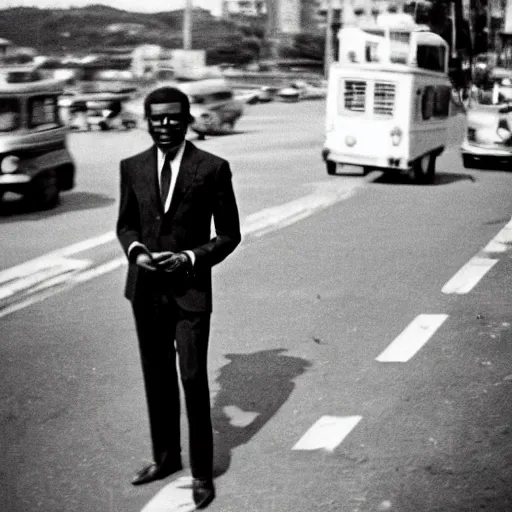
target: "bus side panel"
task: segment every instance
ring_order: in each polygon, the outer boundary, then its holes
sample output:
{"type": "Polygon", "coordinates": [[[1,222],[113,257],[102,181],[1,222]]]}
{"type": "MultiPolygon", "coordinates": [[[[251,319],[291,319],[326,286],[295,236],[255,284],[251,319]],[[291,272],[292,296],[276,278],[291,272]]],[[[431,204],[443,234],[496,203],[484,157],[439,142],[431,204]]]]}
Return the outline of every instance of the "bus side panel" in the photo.
{"type": "Polygon", "coordinates": [[[427,74],[415,74],[413,78],[413,85],[410,98],[410,157],[411,162],[419,157],[444,147],[447,139],[447,128],[450,105],[450,93],[451,85],[445,77],[440,76],[436,78],[427,74]]]}

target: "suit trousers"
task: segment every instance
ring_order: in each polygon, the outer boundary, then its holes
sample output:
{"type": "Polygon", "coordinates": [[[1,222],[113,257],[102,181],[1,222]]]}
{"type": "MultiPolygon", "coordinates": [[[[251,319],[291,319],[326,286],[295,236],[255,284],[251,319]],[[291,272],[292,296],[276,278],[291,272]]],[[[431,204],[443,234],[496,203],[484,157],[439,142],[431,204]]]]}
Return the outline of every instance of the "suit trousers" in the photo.
{"type": "Polygon", "coordinates": [[[157,294],[150,297],[146,295],[143,300],[135,300],[132,305],[138,338],[146,395],[154,460],[158,465],[171,465],[181,458],[180,423],[180,402],[179,383],[176,360],[178,360],[179,370],[185,400],[189,431],[189,446],[191,473],[194,478],[211,478],[213,469],[213,440],[210,398],[207,370],[207,355],[210,326],[210,312],[199,313],[185,311],[179,308],[172,297],[164,293],[157,294]]]}

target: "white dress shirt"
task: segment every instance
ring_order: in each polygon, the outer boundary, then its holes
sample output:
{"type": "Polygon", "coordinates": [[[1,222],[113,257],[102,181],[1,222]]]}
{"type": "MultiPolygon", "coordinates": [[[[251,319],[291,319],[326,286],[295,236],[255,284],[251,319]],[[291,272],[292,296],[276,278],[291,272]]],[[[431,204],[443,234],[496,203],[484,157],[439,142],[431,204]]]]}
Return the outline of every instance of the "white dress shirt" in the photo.
{"type": "MultiPolygon", "coordinates": [[[[169,209],[172,197],[175,187],[178,174],[180,169],[181,163],[183,157],[185,145],[185,140],[180,146],[177,151],[175,157],[170,161],[171,169],[171,181],[169,191],[165,203],[164,208],[164,212],[167,212],[169,209]]],[[[162,170],[164,163],[166,155],[160,148],[157,148],[157,167],[158,175],[159,191],[161,186],[161,178],[162,170]]]]}
{"type": "MultiPolygon", "coordinates": [[[[186,143],[185,140],[180,146],[174,157],[170,162],[171,168],[171,181],[169,191],[165,202],[164,209],[165,214],[169,210],[178,175],[180,169],[186,143]]],[[[157,166],[159,190],[161,186],[161,181],[162,169],[165,161],[166,153],[157,147],[157,166]]],[[[190,250],[185,250],[184,252],[189,256],[193,266],[195,262],[195,254],[190,250]]],[[[133,242],[128,249],[128,255],[133,247],[139,245],[143,245],[138,242],[133,242]]]]}

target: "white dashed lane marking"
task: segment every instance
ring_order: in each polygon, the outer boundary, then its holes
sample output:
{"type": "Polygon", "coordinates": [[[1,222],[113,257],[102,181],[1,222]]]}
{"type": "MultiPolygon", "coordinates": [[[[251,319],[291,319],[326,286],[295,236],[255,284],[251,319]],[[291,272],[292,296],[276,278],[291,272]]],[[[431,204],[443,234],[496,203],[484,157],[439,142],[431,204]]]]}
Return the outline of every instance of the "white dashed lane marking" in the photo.
{"type": "Polygon", "coordinates": [[[330,416],[322,416],[304,435],[292,448],[294,450],[303,450],[308,451],[322,449],[332,453],[336,448],[348,435],[352,431],[362,418],[361,416],[338,417],[330,416]]]}
{"type": "Polygon", "coordinates": [[[380,362],[407,362],[427,343],[432,336],[445,321],[449,316],[445,314],[421,314],[415,318],[397,338],[375,359],[380,362]]]}
{"type": "Polygon", "coordinates": [[[499,260],[491,257],[490,256],[508,251],[512,246],[512,219],[479,253],[469,260],[442,288],[442,292],[446,294],[465,294],[469,293],[499,260]]]}
{"type": "Polygon", "coordinates": [[[193,501],[191,488],[193,479],[189,476],[182,476],[161,489],[144,507],[141,512],[189,512],[197,509],[193,501]]]}

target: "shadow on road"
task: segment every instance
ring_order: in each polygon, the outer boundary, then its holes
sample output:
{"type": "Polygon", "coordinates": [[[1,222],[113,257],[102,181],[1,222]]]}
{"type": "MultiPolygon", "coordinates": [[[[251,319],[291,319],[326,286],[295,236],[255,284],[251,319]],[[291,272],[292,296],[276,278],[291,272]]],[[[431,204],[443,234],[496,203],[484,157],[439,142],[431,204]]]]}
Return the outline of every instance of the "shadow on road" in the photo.
{"type": "Polygon", "coordinates": [[[304,373],[311,365],[307,360],[282,354],[285,349],[274,349],[248,354],[228,354],[224,356],[231,361],[221,368],[217,381],[220,387],[213,406],[212,416],[214,432],[216,437],[215,444],[214,476],[217,477],[225,473],[230,466],[232,450],[238,446],[245,444],[272,418],[283,404],[287,401],[295,386],[293,380],[304,373]],[[233,408],[248,413],[254,413],[258,415],[247,425],[236,425],[226,412],[233,408]]]}
{"type": "Polygon", "coordinates": [[[394,185],[398,184],[402,185],[421,186],[430,186],[447,185],[455,182],[467,180],[473,182],[477,181],[471,174],[463,173],[454,173],[436,172],[434,183],[427,185],[415,182],[413,178],[406,173],[385,173],[374,181],[372,183],[386,185],[390,184],[394,185]]]}
{"type": "Polygon", "coordinates": [[[5,200],[0,204],[0,224],[15,221],[30,221],[39,220],[73,211],[86,210],[105,207],[115,203],[115,199],[105,195],[86,192],[68,192],[61,195],[60,203],[54,209],[40,211],[35,209],[26,201],[22,198],[5,200]]]}

